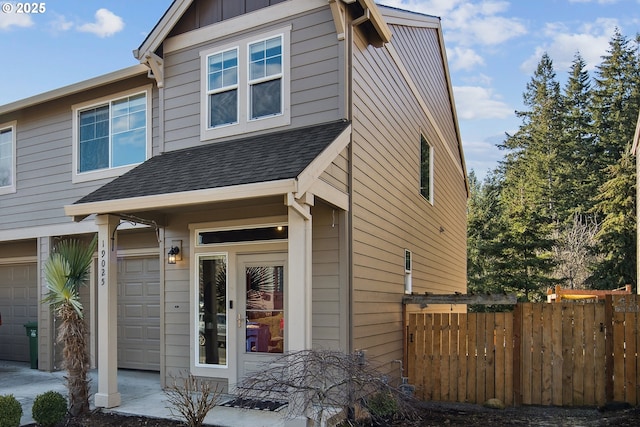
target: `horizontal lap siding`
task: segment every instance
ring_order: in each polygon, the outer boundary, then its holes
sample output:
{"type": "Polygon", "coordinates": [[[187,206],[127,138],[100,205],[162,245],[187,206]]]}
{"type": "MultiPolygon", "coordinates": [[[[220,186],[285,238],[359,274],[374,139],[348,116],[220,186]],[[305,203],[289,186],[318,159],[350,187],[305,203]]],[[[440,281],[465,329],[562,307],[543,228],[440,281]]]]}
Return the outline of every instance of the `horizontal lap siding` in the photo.
{"type": "MultiPolygon", "coordinates": [[[[72,105],[111,95],[136,87],[147,85],[151,82],[145,75],[104,87],[97,90],[85,92],[28,108],[18,113],[10,114],[0,117],[0,124],[17,119],[17,166],[16,193],[0,196],[0,231],[67,223],[71,220],[64,214],[63,206],[74,202],[110,180],[106,179],[75,184],[72,183],[72,105]]],[[[154,125],[152,132],[157,135],[157,100],[154,94],[153,109],[154,125]]]]}
{"type": "MultiPolygon", "coordinates": [[[[354,283],[353,302],[354,349],[366,348],[370,357],[387,361],[401,358],[403,342],[402,313],[401,299],[404,291],[404,248],[413,252],[413,292],[466,292],[466,191],[459,158],[454,160],[446,153],[445,144],[456,148],[457,142],[439,47],[428,45],[426,55],[420,47],[413,46],[413,56],[422,58],[427,71],[424,80],[432,79],[431,97],[422,96],[445,138],[443,142],[407,84],[387,49],[368,46],[360,39],[356,39],[353,60],[353,276],[354,283]],[[435,148],[434,205],[427,202],[419,193],[420,132],[435,148]]],[[[391,44],[400,45],[406,42],[402,33],[395,32],[391,44]]],[[[420,29],[427,39],[437,30],[420,29]]]]}
{"type": "MultiPolygon", "coordinates": [[[[281,21],[268,27],[262,26],[254,32],[256,37],[272,28],[278,28],[288,24],[292,25],[291,40],[290,76],[291,122],[291,126],[303,126],[332,121],[342,118],[344,114],[340,107],[341,96],[338,70],[340,66],[340,53],[330,9],[327,7],[298,16],[288,21],[281,21]]],[[[165,133],[166,151],[200,145],[200,102],[204,99],[201,93],[200,52],[236,40],[239,36],[233,36],[225,39],[215,40],[171,53],[165,54],[165,85],[164,94],[165,116],[165,133]]],[[[248,33],[243,33],[241,38],[249,37],[248,33]]],[[[229,138],[238,138],[240,134],[229,138]]]]}

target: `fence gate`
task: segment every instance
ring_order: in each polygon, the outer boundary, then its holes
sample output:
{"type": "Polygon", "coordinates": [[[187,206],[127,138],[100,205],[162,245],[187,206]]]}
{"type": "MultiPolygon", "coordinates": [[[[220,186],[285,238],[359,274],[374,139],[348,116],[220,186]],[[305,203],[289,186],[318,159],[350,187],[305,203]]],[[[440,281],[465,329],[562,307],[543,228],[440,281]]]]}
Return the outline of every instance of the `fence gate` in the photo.
{"type": "Polygon", "coordinates": [[[512,313],[458,313],[409,314],[407,321],[407,372],[410,383],[416,385],[416,395],[425,400],[432,400],[480,403],[496,396],[508,405],[526,404],[564,406],[592,406],[601,405],[608,401],[626,401],[633,405],[640,404],[640,394],[637,389],[640,379],[640,372],[637,368],[639,299],[637,295],[607,297],[606,302],[586,303],[518,304],[512,313]]]}

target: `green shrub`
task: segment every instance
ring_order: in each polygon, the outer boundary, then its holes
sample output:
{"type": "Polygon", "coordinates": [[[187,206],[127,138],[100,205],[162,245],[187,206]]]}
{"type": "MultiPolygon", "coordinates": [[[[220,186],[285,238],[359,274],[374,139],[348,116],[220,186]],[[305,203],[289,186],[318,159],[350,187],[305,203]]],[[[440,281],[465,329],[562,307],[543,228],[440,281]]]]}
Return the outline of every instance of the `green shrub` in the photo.
{"type": "Polygon", "coordinates": [[[22,408],[20,404],[14,396],[11,394],[9,395],[4,395],[0,396],[0,427],[20,427],[20,420],[23,412],[22,408]]]}
{"type": "Polygon", "coordinates": [[[391,420],[396,416],[399,410],[399,405],[395,396],[390,393],[379,392],[370,396],[367,400],[366,406],[372,418],[373,419],[378,421],[385,420],[391,420]]]}
{"type": "Polygon", "coordinates": [[[32,418],[40,425],[46,427],[50,427],[55,425],[64,419],[67,413],[67,401],[59,392],[49,391],[36,396],[32,409],[32,418]]]}

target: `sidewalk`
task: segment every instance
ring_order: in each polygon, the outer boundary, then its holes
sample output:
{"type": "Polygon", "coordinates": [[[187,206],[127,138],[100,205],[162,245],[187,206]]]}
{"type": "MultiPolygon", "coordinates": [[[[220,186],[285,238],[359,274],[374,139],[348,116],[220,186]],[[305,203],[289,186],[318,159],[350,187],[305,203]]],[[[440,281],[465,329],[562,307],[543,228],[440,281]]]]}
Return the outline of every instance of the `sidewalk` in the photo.
{"type": "MultiPolygon", "coordinates": [[[[51,372],[45,372],[29,368],[29,363],[5,361],[0,361],[0,395],[13,394],[22,406],[23,414],[21,421],[21,425],[33,423],[32,414],[33,399],[38,395],[48,391],[57,391],[67,397],[67,390],[65,384],[65,371],[51,372]]],[[[157,372],[125,370],[118,370],[118,386],[122,399],[122,404],[118,407],[109,410],[124,414],[177,419],[171,415],[167,407],[166,396],[160,387],[160,378],[157,372]]],[[[284,414],[277,412],[246,410],[217,406],[206,416],[205,423],[219,426],[238,427],[283,427],[285,423],[284,414]]],[[[90,371],[92,395],[97,389],[97,370],[90,371]]],[[[89,400],[93,409],[93,397],[89,400]]]]}

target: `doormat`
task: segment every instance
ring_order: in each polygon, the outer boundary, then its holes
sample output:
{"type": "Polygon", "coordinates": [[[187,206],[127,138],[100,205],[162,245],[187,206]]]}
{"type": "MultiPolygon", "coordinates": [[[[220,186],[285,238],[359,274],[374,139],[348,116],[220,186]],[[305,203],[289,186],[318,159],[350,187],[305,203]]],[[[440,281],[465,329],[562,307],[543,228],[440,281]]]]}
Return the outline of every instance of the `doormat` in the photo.
{"type": "Polygon", "coordinates": [[[278,411],[288,404],[286,403],[288,402],[272,400],[252,399],[248,399],[236,398],[220,405],[222,406],[238,408],[259,410],[268,411],[278,411]]]}

